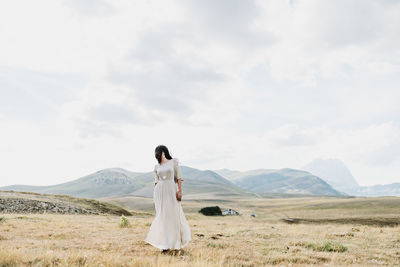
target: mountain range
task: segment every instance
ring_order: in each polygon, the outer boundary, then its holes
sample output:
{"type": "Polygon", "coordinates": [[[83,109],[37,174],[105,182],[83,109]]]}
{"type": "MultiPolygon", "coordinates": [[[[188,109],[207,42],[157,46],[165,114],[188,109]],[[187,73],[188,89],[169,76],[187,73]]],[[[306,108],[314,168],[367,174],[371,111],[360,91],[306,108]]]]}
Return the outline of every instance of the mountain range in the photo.
{"type": "MultiPolygon", "coordinates": [[[[260,193],[273,193],[311,195],[322,195],[339,196],[343,194],[335,190],[331,186],[321,179],[305,171],[291,169],[271,170],[257,170],[248,172],[228,171],[226,172],[239,174],[234,181],[227,179],[226,173],[220,174],[216,171],[208,170],[201,170],[181,165],[181,170],[183,179],[182,184],[182,191],[185,196],[230,197],[260,197],[260,193]]],[[[153,171],[147,172],[133,172],[120,168],[107,168],[71,181],[54,185],[44,186],[18,185],[12,185],[0,187],[0,190],[8,190],[70,195],[77,197],[98,198],[134,196],[143,197],[153,197],[154,175],[153,171]]]]}
{"type": "MultiPolygon", "coordinates": [[[[285,168],[279,169],[258,169],[243,171],[226,169],[210,170],[202,170],[181,165],[183,194],[187,197],[196,198],[241,197],[263,197],[316,196],[346,196],[350,195],[365,196],[400,195],[400,183],[364,187],[359,185],[345,164],[339,160],[335,159],[324,160],[316,159],[300,169],[285,168]]],[[[115,197],[153,197],[154,175],[153,171],[145,172],[134,172],[120,168],[107,168],[68,182],[48,186],[12,185],[0,187],[0,190],[8,190],[70,195],[75,197],[98,198],[96,199],[115,197]]]]}
{"type": "Polygon", "coordinates": [[[339,196],[344,194],[336,190],[322,179],[306,171],[299,170],[288,168],[281,169],[259,169],[241,172],[237,171],[231,171],[227,169],[215,170],[215,172],[234,182],[237,186],[253,192],[262,193],[275,193],[298,194],[321,195],[339,196]]]}
{"type": "Polygon", "coordinates": [[[312,173],[323,179],[332,186],[336,189],[350,194],[356,190],[360,187],[356,180],[350,171],[347,167],[341,160],[332,158],[330,159],[325,159],[317,158],[312,161],[301,168],[301,169],[312,173]]]}
{"type": "Polygon", "coordinates": [[[301,169],[308,171],[316,175],[324,180],[328,183],[334,188],[347,194],[357,196],[400,196],[400,183],[395,183],[382,185],[364,186],[360,186],[354,177],[349,169],[341,160],[332,158],[324,159],[318,158],[302,167],[301,169]]]}
{"type": "MultiPolygon", "coordinates": [[[[6,190],[23,191],[40,193],[63,194],[79,197],[96,198],[112,197],[133,196],[152,197],[154,185],[154,172],[133,172],[120,168],[108,168],[71,181],[59,184],[47,186],[15,185],[0,187],[0,190],[6,190]]],[[[181,170],[184,180],[182,183],[182,190],[185,195],[206,193],[210,195],[229,196],[254,196],[254,193],[248,191],[237,186],[233,183],[214,172],[209,170],[200,170],[181,165],[181,170]]]]}

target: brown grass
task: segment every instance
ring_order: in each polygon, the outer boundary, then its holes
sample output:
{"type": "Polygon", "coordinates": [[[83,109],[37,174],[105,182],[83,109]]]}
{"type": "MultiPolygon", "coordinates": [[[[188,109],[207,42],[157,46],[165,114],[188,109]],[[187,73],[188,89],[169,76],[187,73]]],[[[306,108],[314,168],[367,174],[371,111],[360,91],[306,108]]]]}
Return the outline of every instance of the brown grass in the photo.
{"type": "MultiPolygon", "coordinates": [[[[183,206],[192,231],[192,241],[182,250],[163,253],[143,241],[149,229],[154,213],[150,216],[127,216],[132,226],[122,229],[119,225],[121,220],[120,216],[106,215],[67,215],[45,214],[3,214],[0,226],[0,266],[163,266],[267,266],[272,265],[295,266],[315,265],[322,266],[375,266],[380,265],[399,266],[400,258],[400,225],[389,226],[370,224],[358,221],[340,220],[344,218],[400,218],[400,205],[382,208],[380,198],[376,198],[375,205],[358,207],[358,211],[348,207],[341,208],[343,201],[349,206],[352,200],[347,199],[315,198],[306,199],[245,199],[226,204],[195,201],[182,201],[183,206]],[[220,205],[222,208],[231,207],[241,212],[243,216],[229,216],[207,217],[196,212],[202,206],[220,205]],[[304,218],[326,220],[322,223],[303,223],[289,224],[280,220],[284,218],[304,218]],[[323,204],[329,204],[330,209],[313,209],[308,207],[323,204]],[[259,216],[254,218],[249,215],[254,212],[259,216]],[[332,223],[331,219],[339,220],[332,223]]],[[[392,198],[391,203],[400,200],[392,198]]]]}

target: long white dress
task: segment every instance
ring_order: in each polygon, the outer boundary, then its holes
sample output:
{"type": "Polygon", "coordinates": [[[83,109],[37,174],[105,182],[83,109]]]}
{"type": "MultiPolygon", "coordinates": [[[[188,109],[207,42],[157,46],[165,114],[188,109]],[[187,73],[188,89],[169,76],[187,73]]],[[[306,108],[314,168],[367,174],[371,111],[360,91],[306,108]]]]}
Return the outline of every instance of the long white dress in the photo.
{"type": "Polygon", "coordinates": [[[175,179],[179,179],[182,178],[178,159],[174,158],[163,164],[158,164],[154,166],[155,182],[157,182],[154,188],[153,195],[155,206],[156,215],[151,225],[148,233],[144,241],[152,245],[160,250],[167,249],[180,249],[187,245],[191,239],[191,231],[182,209],[181,202],[176,199],[176,193],[178,189],[175,179]]]}

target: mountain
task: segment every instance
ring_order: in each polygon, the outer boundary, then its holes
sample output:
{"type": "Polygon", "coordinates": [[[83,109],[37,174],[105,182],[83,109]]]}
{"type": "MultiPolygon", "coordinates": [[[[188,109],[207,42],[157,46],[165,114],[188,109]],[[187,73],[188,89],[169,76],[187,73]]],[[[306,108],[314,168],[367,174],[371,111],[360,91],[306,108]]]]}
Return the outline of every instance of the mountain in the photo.
{"type": "MultiPolygon", "coordinates": [[[[154,186],[154,175],[153,171],[143,173],[137,172],[133,172],[120,168],[108,168],[91,174],[72,181],[55,185],[45,186],[15,185],[0,187],[0,190],[7,190],[24,191],[40,193],[61,194],[79,197],[96,198],[135,196],[152,197],[154,186]]],[[[181,170],[184,181],[182,181],[182,190],[185,195],[194,194],[207,194],[223,196],[252,196],[254,194],[243,189],[214,172],[209,170],[200,170],[181,165],[181,170]]]]}
{"type": "Polygon", "coordinates": [[[301,169],[309,172],[321,178],[331,185],[334,189],[350,194],[352,194],[357,191],[360,187],[348,168],[343,162],[338,159],[324,159],[318,158],[307,164],[303,167],[301,169]]]}
{"type": "Polygon", "coordinates": [[[231,170],[226,168],[222,168],[224,169],[212,170],[216,173],[232,181],[234,181],[236,177],[240,176],[243,172],[242,172],[235,170],[231,170]]]}
{"type": "Polygon", "coordinates": [[[314,160],[308,164],[303,167],[302,169],[310,172],[320,177],[326,181],[336,189],[340,191],[344,192],[350,195],[361,196],[400,196],[400,183],[396,183],[383,185],[363,186],[359,186],[357,182],[354,178],[350,171],[344,163],[338,159],[323,159],[319,158],[314,160]]]}
{"type": "MultiPolygon", "coordinates": [[[[244,196],[253,196],[260,197],[266,194],[278,194],[325,195],[338,196],[343,194],[335,190],[327,183],[318,177],[306,171],[298,170],[287,168],[277,170],[273,169],[257,169],[244,172],[226,169],[222,169],[214,171],[210,170],[201,170],[185,166],[180,166],[183,178],[182,185],[182,190],[185,196],[189,198],[227,197],[244,196]]],[[[41,193],[71,195],[70,196],[102,199],[107,198],[130,197],[152,197],[154,186],[154,175],[153,171],[145,172],[133,172],[120,168],[107,168],[69,182],[47,186],[13,185],[0,187],[0,190],[8,190],[25,191],[41,193]]]]}
{"type": "MultiPolygon", "coordinates": [[[[190,195],[209,194],[217,196],[248,196],[255,195],[239,187],[230,181],[213,171],[209,170],[200,170],[193,168],[185,166],[181,166],[181,171],[183,179],[182,184],[182,192],[186,195],[190,195]]],[[[144,187],[132,193],[131,195],[135,196],[152,197],[154,182],[153,173],[150,173],[151,183],[144,187]]]]}
{"type": "Polygon", "coordinates": [[[400,196],[400,183],[393,183],[391,184],[367,186],[364,186],[360,187],[352,194],[359,196],[400,196]]]}
{"type": "Polygon", "coordinates": [[[215,171],[226,175],[225,177],[233,181],[237,185],[242,188],[252,192],[263,193],[301,194],[314,195],[321,195],[340,196],[344,194],[332,188],[330,185],[320,178],[306,171],[287,168],[277,170],[275,169],[259,169],[242,172],[232,171],[230,172],[225,169],[222,173],[220,169],[215,171]]]}
{"type": "Polygon", "coordinates": [[[74,196],[78,197],[97,198],[109,196],[121,196],[132,192],[142,187],[144,185],[139,181],[135,181],[134,177],[142,173],[129,172],[129,171],[119,168],[111,168],[109,169],[104,169],[75,180],[55,185],[45,186],[15,185],[0,187],[0,190],[11,190],[35,192],[39,193],[62,194],[74,196]]]}
{"type": "Polygon", "coordinates": [[[225,169],[214,170],[214,172],[215,172],[228,179],[233,182],[234,182],[246,176],[255,175],[257,175],[267,173],[274,171],[274,169],[257,169],[245,171],[230,170],[225,168],[225,169]]]}

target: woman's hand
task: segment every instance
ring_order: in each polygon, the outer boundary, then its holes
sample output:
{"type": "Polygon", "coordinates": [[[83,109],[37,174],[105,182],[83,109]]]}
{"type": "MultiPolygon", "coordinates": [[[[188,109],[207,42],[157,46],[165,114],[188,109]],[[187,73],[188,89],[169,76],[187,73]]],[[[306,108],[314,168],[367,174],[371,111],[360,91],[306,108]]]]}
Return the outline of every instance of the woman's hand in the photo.
{"type": "Polygon", "coordinates": [[[181,191],[177,191],[176,196],[178,201],[181,201],[182,197],[182,195],[181,191]]]}

